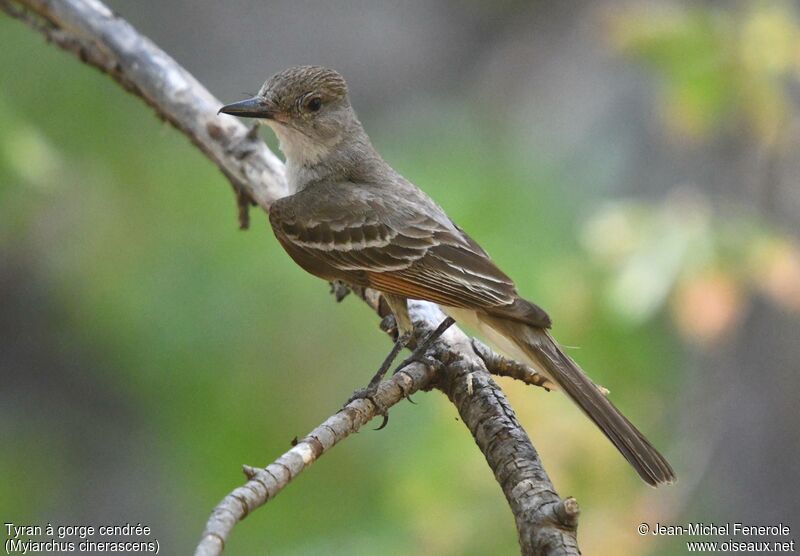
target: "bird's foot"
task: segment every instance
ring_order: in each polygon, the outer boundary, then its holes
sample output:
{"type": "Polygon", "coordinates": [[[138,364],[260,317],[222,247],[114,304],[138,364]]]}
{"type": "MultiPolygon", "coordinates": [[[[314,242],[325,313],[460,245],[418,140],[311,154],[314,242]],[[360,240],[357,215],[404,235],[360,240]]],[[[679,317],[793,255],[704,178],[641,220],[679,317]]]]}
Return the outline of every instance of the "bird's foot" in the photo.
{"type": "Polygon", "coordinates": [[[400,362],[397,367],[393,370],[392,375],[396,374],[413,363],[419,363],[427,367],[437,370],[442,366],[442,363],[426,349],[418,348],[417,347],[411,355],[400,362]]]}
{"type": "Polygon", "coordinates": [[[345,406],[356,400],[365,399],[372,403],[376,410],[376,414],[383,416],[383,422],[374,430],[381,430],[387,425],[389,417],[388,414],[388,407],[384,404],[380,402],[376,396],[378,388],[378,384],[373,385],[368,385],[367,387],[356,390],[350,397],[345,404],[345,406]]]}
{"type": "Polygon", "coordinates": [[[354,401],[361,399],[366,399],[370,401],[377,407],[379,406],[379,403],[374,400],[374,397],[377,392],[377,387],[371,387],[367,386],[369,387],[360,388],[354,391],[352,395],[348,399],[343,406],[343,408],[345,407],[354,401]]]}
{"type": "Polygon", "coordinates": [[[403,360],[393,372],[395,374],[413,362],[417,362],[431,368],[438,369],[441,365],[440,361],[428,354],[428,352],[438,338],[440,338],[449,327],[453,325],[455,321],[450,317],[448,317],[441,322],[437,328],[424,338],[417,346],[410,356],[403,360]]]}
{"type": "Polygon", "coordinates": [[[384,419],[382,423],[376,430],[384,428],[388,422],[388,408],[377,400],[375,396],[381,381],[401,350],[407,345],[411,337],[411,333],[409,332],[399,336],[390,352],[366,387],[355,391],[345,404],[346,405],[357,399],[367,399],[376,407],[376,413],[382,415],[384,419]]]}
{"type": "MultiPolygon", "coordinates": [[[[401,350],[407,345],[411,338],[411,333],[404,333],[398,337],[392,349],[374,376],[366,387],[355,391],[348,400],[345,405],[359,399],[368,399],[376,409],[376,413],[383,417],[383,422],[376,430],[382,430],[388,423],[388,407],[377,400],[376,396],[379,384],[401,350]]],[[[437,339],[456,321],[448,316],[438,327],[420,342],[410,356],[401,362],[392,374],[396,373],[413,362],[418,362],[428,367],[437,369],[442,365],[439,361],[427,353],[437,339]]],[[[381,323],[381,328],[388,331],[395,326],[395,318],[385,317],[381,323]]],[[[405,398],[414,403],[407,394],[405,398]]]]}

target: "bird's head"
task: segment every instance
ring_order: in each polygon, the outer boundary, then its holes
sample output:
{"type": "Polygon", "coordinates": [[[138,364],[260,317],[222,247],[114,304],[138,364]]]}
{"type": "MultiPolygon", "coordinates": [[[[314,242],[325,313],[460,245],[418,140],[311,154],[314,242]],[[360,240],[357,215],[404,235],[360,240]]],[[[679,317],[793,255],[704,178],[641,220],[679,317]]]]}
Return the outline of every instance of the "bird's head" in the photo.
{"type": "Polygon", "coordinates": [[[317,66],[295,66],[279,72],[266,81],[255,97],[223,106],[219,112],[242,117],[259,118],[273,129],[280,141],[280,148],[293,163],[315,163],[323,158],[349,135],[360,130],[361,126],[350,105],[346,82],[340,74],[333,70],[317,66]]]}

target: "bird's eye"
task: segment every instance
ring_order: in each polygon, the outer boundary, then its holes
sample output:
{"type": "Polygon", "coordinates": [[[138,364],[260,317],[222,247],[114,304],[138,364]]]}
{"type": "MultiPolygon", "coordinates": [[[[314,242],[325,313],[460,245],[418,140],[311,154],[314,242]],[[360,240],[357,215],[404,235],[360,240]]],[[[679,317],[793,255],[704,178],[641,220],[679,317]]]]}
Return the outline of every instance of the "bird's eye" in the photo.
{"type": "Polygon", "coordinates": [[[306,106],[309,111],[314,112],[319,111],[322,105],[322,101],[320,97],[315,96],[310,99],[306,102],[306,106]]]}

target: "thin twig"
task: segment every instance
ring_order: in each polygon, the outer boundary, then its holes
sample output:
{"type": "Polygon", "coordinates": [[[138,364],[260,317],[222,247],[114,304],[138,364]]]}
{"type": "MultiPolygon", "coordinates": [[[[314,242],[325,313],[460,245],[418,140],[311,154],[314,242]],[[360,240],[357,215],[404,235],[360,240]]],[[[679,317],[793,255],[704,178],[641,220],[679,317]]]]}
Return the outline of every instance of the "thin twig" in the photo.
{"type": "Polygon", "coordinates": [[[216,115],[221,103],[187,71],[149,40],[98,0],[0,0],[0,9],[29,25],[44,35],[48,40],[112,77],[126,90],[142,98],[159,117],[173,125],[194,143],[210,160],[216,164],[231,183],[237,196],[244,195],[267,211],[272,202],[287,193],[283,164],[256,135],[236,118],[216,115]]]}
{"type": "MultiPolygon", "coordinates": [[[[235,524],[257,508],[272,499],[303,471],[337,443],[358,430],[378,414],[376,406],[365,398],[352,401],[312,431],[266,468],[243,467],[248,482],[227,495],[215,508],[208,521],[194,556],[208,556],[221,554],[226,539],[235,524]]],[[[387,408],[392,406],[418,390],[429,385],[433,374],[432,370],[421,364],[416,363],[408,366],[380,385],[375,397],[377,402],[387,408]]]]}
{"type": "Polygon", "coordinates": [[[491,374],[513,378],[529,385],[540,387],[548,391],[552,390],[554,387],[553,383],[545,376],[537,372],[529,366],[504,356],[494,351],[481,341],[473,338],[472,343],[473,350],[483,361],[487,369],[491,374]]]}

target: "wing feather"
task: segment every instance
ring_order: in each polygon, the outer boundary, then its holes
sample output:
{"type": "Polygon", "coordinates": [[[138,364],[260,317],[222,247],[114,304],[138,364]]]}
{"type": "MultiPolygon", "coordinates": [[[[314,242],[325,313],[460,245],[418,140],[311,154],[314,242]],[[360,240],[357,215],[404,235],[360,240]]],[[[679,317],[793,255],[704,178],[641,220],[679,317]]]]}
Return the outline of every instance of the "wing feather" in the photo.
{"type": "Polygon", "coordinates": [[[274,203],[270,211],[270,221],[278,239],[295,261],[311,273],[326,279],[339,279],[353,284],[373,287],[377,290],[409,298],[427,300],[447,306],[489,311],[540,326],[549,326],[549,319],[541,309],[520,299],[513,281],[498,268],[483,249],[451,221],[434,203],[412,204],[405,198],[388,194],[374,195],[367,189],[350,190],[347,196],[331,189],[320,191],[318,187],[314,192],[303,191],[274,203]]]}

